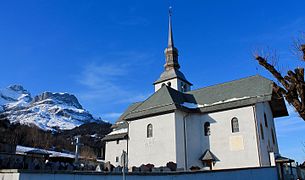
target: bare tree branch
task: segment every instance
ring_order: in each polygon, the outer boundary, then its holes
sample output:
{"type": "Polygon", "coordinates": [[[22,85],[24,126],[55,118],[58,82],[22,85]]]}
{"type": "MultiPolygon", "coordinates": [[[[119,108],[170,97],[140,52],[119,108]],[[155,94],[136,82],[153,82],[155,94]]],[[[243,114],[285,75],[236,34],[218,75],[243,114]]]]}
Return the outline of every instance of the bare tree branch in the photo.
{"type": "MultiPolygon", "coordinates": [[[[261,66],[262,66],[267,70],[278,80],[279,84],[274,83],[274,91],[280,95],[284,96],[288,103],[294,106],[294,107],[302,119],[305,121],[305,93],[304,72],[304,68],[297,68],[293,71],[289,70],[285,76],[283,77],[279,71],[277,70],[273,64],[268,62],[268,56],[263,57],[256,54],[255,58],[261,66]]],[[[302,48],[304,59],[305,57],[305,44],[302,48]]]]}

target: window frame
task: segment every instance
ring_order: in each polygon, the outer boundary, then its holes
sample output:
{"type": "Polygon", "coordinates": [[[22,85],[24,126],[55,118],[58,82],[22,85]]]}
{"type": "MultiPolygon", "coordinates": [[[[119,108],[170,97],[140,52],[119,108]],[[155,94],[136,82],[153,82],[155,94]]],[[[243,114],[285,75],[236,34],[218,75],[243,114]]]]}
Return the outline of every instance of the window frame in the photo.
{"type": "Polygon", "coordinates": [[[167,82],[167,86],[171,87],[171,82],[169,82],[171,81],[167,82]]]}
{"type": "Polygon", "coordinates": [[[153,126],[151,123],[147,125],[146,133],[146,137],[148,138],[152,138],[153,136],[153,126]]]}
{"type": "Polygon", "coordinates": [[[274,130],[275,129],[271,128],[271,133],[273,145],[275,145],[276,141],[274,130]]]}
{"type": "Polygon", "coordinates": [[[210,136],[211,134],[210,126],[210,122],[205,122],[204,125],[204,136],[210,136]]]}
{"type": "Polygon", "coordinates": [[[269,128],[268,127],[267,116],[265,112],[264,115],[264,119],[265,127],[269,128]]]}
{"type": "Polygon", "coordinates": [[[262,140],[264,140],[264,132],[262,123],[260,123],[260,132],[262,140]]]}
{"type": "Polygon", "coordinates": [[[232,133],[235,133],[240,132],[239,123],[238,118],[237,117],[233,117],[231,120],[231,129],[232,133]]]}

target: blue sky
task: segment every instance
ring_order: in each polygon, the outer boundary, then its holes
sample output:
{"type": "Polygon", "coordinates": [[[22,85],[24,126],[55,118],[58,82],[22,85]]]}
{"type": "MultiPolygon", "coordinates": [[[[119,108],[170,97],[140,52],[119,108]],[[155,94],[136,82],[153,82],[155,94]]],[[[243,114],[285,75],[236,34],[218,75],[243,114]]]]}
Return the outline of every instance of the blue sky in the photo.
{"type": "MultiPolygon", "coordinates": [[[[270,0],[266,1],[259,0],[247,1],[236,0],[230,1],[204,1],[200,0],[186,1],[174,1],[158,0],[148,1],[138,0],[120,1],[116,0],[108,1],[89,0],[81,1],[53,0],[55,1],[39,0],[35,1],[0,1],[0,59],[1,65],[0,78],[0,87],[5,87],[11,84],[21,84],[35,95],[44,91],[69,92],[77,96],[84,107],[95,115],[113,122],[124,110],[130,103],[143,100],[153,92],[152,84],[159,76],[163,69],[164,59],[163,51],[167,42],[167,15],[169,3],[174,7],[173,24],[175,44],[179,50],[179,62],[186,77],[194,84],[193,89],[254,75],[259,74],[272,79],[272,77],[253,60],[252,54],[255,49],[270,48],[276,50],[282,71],[299,66],[304,66],[292,53],[292,40],[305,31],[305,0],[296,0],[291,2],[270,0]]],[[[280,118],[275,120],[281,153],[286,156],[293,157],[299,161],[305,161],[305,146],[302,150],[302,144],[305,140],[305,123],[290,109],[292,116],[288,118],[280,118]]]]}

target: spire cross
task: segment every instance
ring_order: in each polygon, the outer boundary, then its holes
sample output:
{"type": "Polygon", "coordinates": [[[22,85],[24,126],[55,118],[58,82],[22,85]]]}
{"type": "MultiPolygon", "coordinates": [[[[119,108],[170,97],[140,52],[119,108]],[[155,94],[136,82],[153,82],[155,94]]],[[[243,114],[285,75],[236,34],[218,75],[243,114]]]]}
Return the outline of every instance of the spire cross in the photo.
{"type": "Polygon", "coordinates": [[[169,6],[169,16],[172,16],[172,6],[169,6]]]}
{"type": "Polygon", "coordinates": [[[173,7],[169,6],[169,27],[168,42],[168,47],[169,47],[173,48],[174,46],[173,37],[172,28],[172,24],[171,20],[172,16],[172,8],[173,7]]]}

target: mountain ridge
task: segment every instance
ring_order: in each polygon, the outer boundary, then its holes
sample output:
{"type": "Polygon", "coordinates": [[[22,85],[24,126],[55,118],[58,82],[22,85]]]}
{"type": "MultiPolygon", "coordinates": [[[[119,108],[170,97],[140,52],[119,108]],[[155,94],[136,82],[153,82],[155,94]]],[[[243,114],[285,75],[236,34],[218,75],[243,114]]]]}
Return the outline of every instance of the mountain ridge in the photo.
{"type": "Polygon", "coordinates": [[[0,90],[0,115],[5,117],[12,123],[25,125],[32,126],[36,126],[43,130],[57,131],[58,130],[69,130],[84,124],[93,122],[102,123],[107,123],[99,118],[92,117],[94,116],[82,107],[75,95],[69,93],[51,92],[47,91],[32,97],[31,93],[27,90],[21,85],[11,85],[6,88],[0,90]]]}

